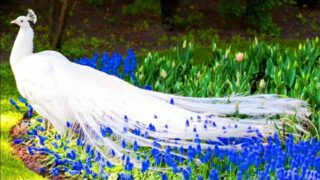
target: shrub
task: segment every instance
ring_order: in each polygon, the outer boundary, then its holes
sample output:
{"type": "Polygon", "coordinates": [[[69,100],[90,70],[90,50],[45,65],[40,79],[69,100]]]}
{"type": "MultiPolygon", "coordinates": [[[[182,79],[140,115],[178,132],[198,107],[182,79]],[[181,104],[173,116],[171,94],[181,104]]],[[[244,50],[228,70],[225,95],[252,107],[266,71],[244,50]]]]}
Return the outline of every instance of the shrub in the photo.
{"type": "Polygon", "coordinates": [[[262,1],[258,0],[222,0],[219,5],[219,10],[221,14],[234,17],[238,17],[245,16],[247,17],[247,21],[262,33],[265,33],[273,36],[277,36],[280,34],[280,30],[277,25],[273,23],[270,11],[274,9],[283,5],[295,3],[293,0],[266,0],[262,1]]]}

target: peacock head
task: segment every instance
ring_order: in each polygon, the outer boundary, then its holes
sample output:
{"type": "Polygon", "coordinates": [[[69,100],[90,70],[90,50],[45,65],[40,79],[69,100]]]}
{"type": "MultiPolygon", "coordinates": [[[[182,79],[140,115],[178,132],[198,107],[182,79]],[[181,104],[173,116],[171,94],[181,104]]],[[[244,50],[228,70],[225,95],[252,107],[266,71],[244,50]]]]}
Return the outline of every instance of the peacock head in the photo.
{"type": "Polygon", "coordinates": [[[18,25],[23,28],[28,27],[30,27],[29,21],[34,22],[32,23],[36,23],[37,19],[37,17],[33,10],[29,9],[28,10],[28,14],[25,16],[20,16],[15,19],[16,20],[11,21],[12,25],[13,23],[18,25]]]}

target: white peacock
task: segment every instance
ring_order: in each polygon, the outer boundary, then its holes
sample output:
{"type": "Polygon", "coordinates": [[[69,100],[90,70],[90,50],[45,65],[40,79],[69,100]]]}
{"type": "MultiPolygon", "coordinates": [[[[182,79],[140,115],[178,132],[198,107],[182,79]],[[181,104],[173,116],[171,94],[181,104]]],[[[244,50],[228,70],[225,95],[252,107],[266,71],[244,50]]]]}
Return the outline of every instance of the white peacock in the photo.
{"type": "MultiPolygon", "coordinates": [[[[130,84],[114,76],[101,72],[90,67],[77,64],[70,61],[64,56],[58,52],[52,51],[33,52],[33,39],[34,33],[29,21],[36,23],[37,17],[33,10],[28,10],[27,16],[20,16],[10,23],[17,24],[20,28],[12,49],[10,60],[11,66],[19,93],[25,98],[39,114],[51,122],[57,131],[63,134],[66,130],[68,121],[80,128],[86,140],[105,156],[109,156],[111,149],[119,157],[131,150],[121,147],[122,140],[132,144],[136,141],[141,146],[154,147],[154,140],[158,143],[157,149],[164,150],[168,146],[182,146],[186,148],[198,145],[193,140],[197,135],[203,148],[214,146],[204,142],[211,141],[219,141],[219,137],[246,137],[255,136],[258,130],[264,137],[276,132],[275,125],[280,121],[266,121],[277,114],[295,115],[303,121],[309,113],[306,102],[297,99],[285,98],[276,95],[264,94],[248,96],[234,96],[222,98],[196,98],[179,96],[141,89],[130,84]],[[247,118],[236,121],[228,115],[234,113],[235,107],[239,105],[241,113],[248,115],[247,118]],[[105,137],[101,132],[105,127],[112,130],[112,136],[105,137]],[[136,129],[144,136],[135,133],[136,129]],[[169,102],[174,99],[174,106],[169,102]],[[204,130],[204,123],[208,124],[204,130]]],[[[221,144],[221,148],[229,146],[221,144]]]]}

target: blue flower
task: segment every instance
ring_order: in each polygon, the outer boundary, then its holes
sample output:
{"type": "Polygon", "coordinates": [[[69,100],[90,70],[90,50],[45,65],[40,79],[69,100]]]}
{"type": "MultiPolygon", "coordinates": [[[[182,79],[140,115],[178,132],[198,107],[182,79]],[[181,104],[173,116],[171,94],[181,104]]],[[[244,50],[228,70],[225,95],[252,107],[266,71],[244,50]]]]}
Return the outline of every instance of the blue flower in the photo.
{"type": "Polygon", "coordinates": [[[90,144],[89,146],[88,144],[86,148],[86,153],[88,154],[90,152],[91,148],[90,144]]]}
{"type": "Polygon", "coordinates": [[[109,59],[109,57],[107,53],[108,52],[103,52],[102,57],[101,55],[100,67],[103,67],[105,64],[105,62],[106,64],[109,59]]]}
{"type": "Polygon", "coordinates": [[[85,165],[85,169],[84,167],[86,174],[91,174],[92,173],[91,169],[89,165],[85,165]]]}
{"type": "Polygon", "coordinates": [[[67,157],[73,160],[77,159],[76,158],[76,154],[74,150],[72,150],[67,153],[67,157]]]}
{"type": "Polygon", "coordinates": [[[128,119],[127,115],[124,115],[124,118],[125,122],[128,122],[128,119]]]}
{"type": "Polygon", "coordinates": [[[211,169],[209,175],[209,179],[212,180],[219,180],[219,176],[216,170],[215,169],[211,169]]]}
{"type": "Polygon", "coordinates": [[[125,140],[122,140],[121,144],[122,148],[125,148],[126,147],[126,143],[125,140]]]}
{"type": "Polygon", "coordinates": [[[43,167],[40,169],[40,173],[45,173],[46,171],[45,167],[43,167]]]}
{"type": "Polygon", "coordinates": [[[201,143],[201,141],[199,137],[199,134],[196,134],[196,139],[195,137],[194,142],[199,143],[197,144],[201,143]]]}
{"type": "Polygon", "coordinates": [[[89,153],[88,152],[89,156],[93,157],[95,153],[94,149],[91,149],[89,153]]]}
{"type": "Polygon", "coordinates": [[[117,154],[115,152],[112,148],[111,153],[111,155],[114,156],[117,154]]]}
{"type": "Polygon", "coordinates": [[[146,160],[142,162],[141,172],[144,173],[147,171],[148,171],[150,164],[150,163],[149,159],[146,159],[146,160]]]}
{"type": "Polygon", "coordinates": [[[185,122],[187,128],[188,126],[189,128],[190,122],[189,124],[189,120],[186,120],[186,124],[185,122]]]}
{"type": "Polygon", "coordinates": [[[132,174],[128,174],[120,173],[119,172],[118,179],[123,180],[133,180],[134,179],[132,174]]]}
{"type": "Polygon", "coordinates": [[[31,131],[27,131],[27,135],[33,135],[35,134],[31,131]]]}
{"type": "Polygon", "coordinates": [[[60,159],[62,157],[58,154],[53,152],[52,154],[53,154],[55,158],[60,159]]]}
{"type": "Polygon", "coordinates": [[[197,130],[195,126],[193,129],[193,132],[197,132],[197,130]]]}
{"type": "Polygon", "coordinates": [[[94,179],[96,179],[97,175],[97,173],[93,172],[91,172],[93,180],[94,179]]]}
{"type": "Polygon", "coordinates": [[[52,169],[51,172],[54,176],[58,176],[59,174],[59,168],[56,168],[56,167],[52,169]]]}
{"type": "Polygon", "coordinates": [[[147,131],[144,133],[144,137],[147,138],[149,137],[149,135],[147,131]]]}
{"type": "Polygon", "coordinates": [[[101,156],[100,152],[98,152],[95,159],[93,160],[96,162],[97,162],[101,160],[101,156]]]}
{"type": "Polygon", "coordinates": [[[206,152],[205,156],[200,160],[204,163],[206,163],[210,161],[211,160],[212,152],[211,148],[209,146],[206,150],[206,152]]]}
{"type": "Polygon", "coordinates": [[[191,146],[188,147],[188,152],[187,153],[189,162],[193,161],[193,159],[194,159],[196,154],[196,150],[191,146]]]}
{"type": "Polygon", "coordinates": [[[33,156],[34,154],[33,150],[29,145],[27,148],[28,153],[33,156]]]}
{"type": "Polygon", "coordinates": [[[66,173],[67,172],[69,171],[69,167],[65,166],[64,165],[63,169],[66,173]]]}
{"type": "Polygon", "coordinates": [[[145,89],[148,90],[152,90],[152,86],[146,85],[145,84],[145,89]]]}
{"type": "Polygon", "coordinates": [[[66,123],[67,128],[71,128],[72,124],[68,121],[66,123]]]}
{"type": "Polygon", "coordinates": [[[44,136],[38,135],[39,140],[41,145],[44,146],[45,144],[45,142],[47,138],[44,136]]]}
{"type": "Polygon", "coordinates": [[[15,110],[20,111],[20,107],[18,106],[14,100],[10,99],[9,101],[11,105],[12,105],[17,109],[15,110]]]}
{"type": "Polygon", "coordinates": [[[43,132],[46,130],[41,126],[40,125],[39,129],[42,133],[43,132]]]}
{"type": "Polygon", "coordinates": [[[106,127],[106,131],[109,136],[111,136],[113,133],[112,129],[110,127],[106,127]]]}
{"type": "Polygon", "coordinates": [[[23,142],[23,139],[16,139],[12,142],[15,144],[19,144],[23,142]]]}
{"type": "Polygon", "coordinates": [[[140,148],[137,142],[138,141],[134,141],[133,146],[133,150],[136,151],[140,148]]]}
{"type": "Polygon", "coordinates": [[[68,172],[72,175],[77,175],[81,173],[81,171],[77,170],[69,170],[68,172]]]}
{"type": "Polygon", "coordinates": [[[19,101],[25,104],[26,108],[28,105],[27,100],[23,99],[25,98],[19,97],[19,101]]]}
{"type": "MultiPolygon", "coordinates": [[[[187,169],[183,169],[182,174],[183,172],[183,176],[185,180],[189,180],[190,178],[191,172],[187,169]]],[[[191,169],[190,168],[190,170],[191,170],[191,169]]]]}
{"type": "Polygon", "coordinates": [[[83,165],[81,161],[82,160],[77,160],[79,161],[76,161],[72,167],[72,170],[78,170],[79,171],[83,169],[83,165]]]}
{"type": "Polygon", "coordinates": [[[34,135],[38,135],[37,131],[34,127],[34,129],[32,129],[32,134],[34,135]]]}
{"type": "Polygon", "coordinates": [[[152,149],[151,151],[151,155],[154,157],[158,156],[160,153],[161,152],[157,149],[152,149]]]}
{"type": "Polygon", "coordinates": [[[60,140],[61,139],[61,135],[57,134],[59,135],[55,135],[54,138],[56,140],[60,140]]]}
{"type": "Polygon", "coordinates": [[[151,131],[156,131],[156,130],[155,126],[151,123],[150,122],[148,129],[151,131]]]}
{"type": "Polygon", "coordinates": [[[28,118],[30,119],[31,118],[33,113],[33,109],[32,106],[28,105],[28,118]]]}
{"type": "Polygon", "coordinates": [[[108,161],[106,161],[106,166],[110,168],[113,168],[115,166],[113,164],[108,161]]]}
{"type": "Polygon", "coordinates": [[[83,144],[82,140],[79,136],[77,139],[77,146],[82,146],[83,144]]]}
{"type": "Polygon", "coordinates": [[[212,124],[213,127],[216,127],[216,123],[214,121],[212,124]]]}
{"type": "Polygon", "coordinates": [[[134,133],[135,135],[140,136],[141,132],[139,128],[135,128],[133,131],[133,135],[134,133]]]}
{"type": "Polygon", "coordinates": [[[124,169],[128,171],[131,171],[133,168],[133,163],[130,162],[130,157],[128,156],[127,155],[124,169]]]}
{"type": "Polygon", "coordinates": [[[173,105],[174,105],[174,101],[172,97],[170,100],[170,104],[173,105]]]}
{"type": "Polygon", "coordinates": [[[161,174],[162,180],[168,180],[168,178],[166,174],[167,173],[163,173],[161,174]]]}

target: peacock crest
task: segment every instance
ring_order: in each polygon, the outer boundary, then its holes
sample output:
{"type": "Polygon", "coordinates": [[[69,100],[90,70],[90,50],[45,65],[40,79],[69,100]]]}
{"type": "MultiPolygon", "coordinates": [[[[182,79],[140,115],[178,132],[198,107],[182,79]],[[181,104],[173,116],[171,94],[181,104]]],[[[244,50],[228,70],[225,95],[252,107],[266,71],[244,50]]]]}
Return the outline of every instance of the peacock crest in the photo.
{"type": "Polygon", "coordinates": [[[32,9],[28,9],[28,13],[26,17],[27,17],[29,21],[31,21],[35,24],[37,20],[37,16],[36,15],[32,9]]]}

